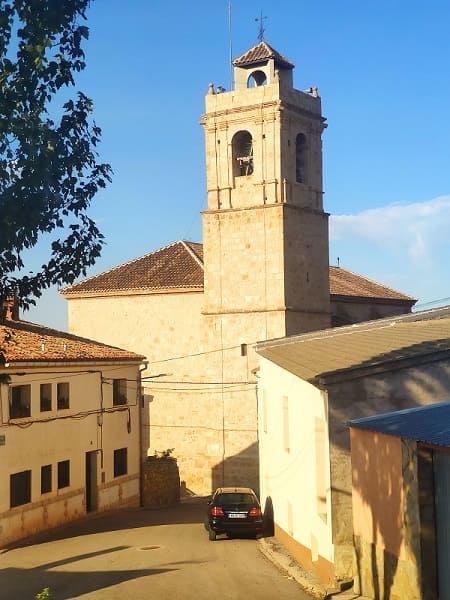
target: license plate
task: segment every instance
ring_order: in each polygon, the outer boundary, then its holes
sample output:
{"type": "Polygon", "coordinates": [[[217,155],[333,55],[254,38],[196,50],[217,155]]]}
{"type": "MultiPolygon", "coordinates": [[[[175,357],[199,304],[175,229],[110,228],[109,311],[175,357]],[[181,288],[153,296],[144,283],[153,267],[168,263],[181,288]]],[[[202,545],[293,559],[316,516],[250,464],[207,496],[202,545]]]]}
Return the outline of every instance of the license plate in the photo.
{"type": "Polygon", "coordinates": [[[228,518],[233,519],[242,519],[246,518],[247,514],[246,513],[238,512],[234,512],[232,513],[228,513],[228,518]]]}

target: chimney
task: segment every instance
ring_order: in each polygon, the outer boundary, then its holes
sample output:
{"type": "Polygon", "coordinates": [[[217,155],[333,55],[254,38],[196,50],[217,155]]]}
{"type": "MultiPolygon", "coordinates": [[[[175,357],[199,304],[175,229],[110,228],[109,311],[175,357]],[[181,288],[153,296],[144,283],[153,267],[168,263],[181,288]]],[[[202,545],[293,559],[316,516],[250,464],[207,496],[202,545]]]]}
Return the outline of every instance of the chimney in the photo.
{"type": "Polygon", "coordinates": [[[4,318],[8,320],[19,320],[19,305],[17,296],[9,296],[3,300],[3,306],[4,318]]]}

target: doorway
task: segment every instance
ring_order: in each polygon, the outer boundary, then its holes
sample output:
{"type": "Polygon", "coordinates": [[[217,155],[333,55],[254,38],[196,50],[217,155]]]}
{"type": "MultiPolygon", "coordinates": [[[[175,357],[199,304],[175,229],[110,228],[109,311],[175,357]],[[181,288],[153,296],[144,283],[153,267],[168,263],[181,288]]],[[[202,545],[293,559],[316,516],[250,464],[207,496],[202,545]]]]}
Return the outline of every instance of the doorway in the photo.
{"type": "Polygon", "coordinates": [[[85,468],[86,478],[85,486],[86,492],[86,512],[88,513],[97,510],[98,499],[97,488],[97,451],[86,452],[85,468]]]}

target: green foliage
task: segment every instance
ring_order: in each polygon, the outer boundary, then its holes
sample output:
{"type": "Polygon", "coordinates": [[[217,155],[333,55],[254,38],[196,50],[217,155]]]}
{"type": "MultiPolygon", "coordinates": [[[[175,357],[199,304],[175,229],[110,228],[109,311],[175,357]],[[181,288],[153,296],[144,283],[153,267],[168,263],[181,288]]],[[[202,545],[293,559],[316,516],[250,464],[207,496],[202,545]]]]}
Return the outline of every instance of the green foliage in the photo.
{"type": "Polygon", "coordinates": [[[35,600],[54,600],[54,596],[52,594],[49,588],[47,588],[49,587],[45,588],[39,593],[35,596],[35,600]]]}
{"type": "Polygon", "coordinates": [[[98,163],[97,145],[102,132],[92,120],[93,102],[79,90],[70,100],[66,89],[75,85],[74,75],[85,68],[85,57],[81,43],[88,38],[89,30],[84,23],[89,0],[0,0],[0,298],[16,293],[23,308],[33,304],[45,288],[55,284],[70,284],[99,258],[104,239],[93,220],[86,213],[96,192],[111,180],[111,166],[98,163]],[[35,246],[43,237],[50,240],[48,261],[34,272],[24,273],[24,253],[35,246]]]}

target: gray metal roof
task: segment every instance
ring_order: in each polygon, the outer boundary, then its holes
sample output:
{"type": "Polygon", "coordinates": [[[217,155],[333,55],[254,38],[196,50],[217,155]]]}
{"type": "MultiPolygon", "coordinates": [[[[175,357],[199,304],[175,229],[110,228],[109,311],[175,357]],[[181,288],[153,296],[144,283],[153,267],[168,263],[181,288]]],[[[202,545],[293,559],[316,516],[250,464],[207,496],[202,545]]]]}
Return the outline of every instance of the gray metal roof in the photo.
{"type": "Polygon", "coordinates": [[[256,347],[258,354],[301,378],[314,384],[324,383],[324,377],[345,377],[348,372],[363,369],[385,368],[389,365],[399,368],[408,363],[429,360],[434,360],[447,354],[450,361],[450,307],[438,309],[361,323],[349,326],[335,328],[258,343],[256,347]]]}
{"type": "Polygon", "coordinates": [[[371,431],[401,437],[412,440],[446,447],[450,447],[450,401],[437,404],[414,408],[356,419],[349,422],[349,426],[353,428],[371,431]]]}

